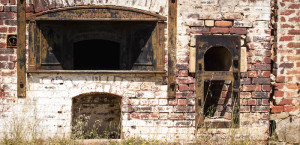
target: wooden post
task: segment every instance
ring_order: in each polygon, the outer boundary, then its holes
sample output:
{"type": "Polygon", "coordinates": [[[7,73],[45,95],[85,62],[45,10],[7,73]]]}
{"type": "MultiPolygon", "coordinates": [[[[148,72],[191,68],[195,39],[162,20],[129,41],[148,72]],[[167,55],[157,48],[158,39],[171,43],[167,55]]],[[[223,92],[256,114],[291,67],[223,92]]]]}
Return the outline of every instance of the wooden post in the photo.
{"type": "Polygon", "coordinates": [[[176,62],[177,64],[176,57],[176,46],[177,28],[177,0],[169,0],[168,22],[168,97],[176,97],[176,62]]]}
{"type": "Polygon", "coordinates": [[[17,93],[18,97],[26,97],[26,0],[18,0],[17,3],[17,46],[17,89],[17,93]]]}

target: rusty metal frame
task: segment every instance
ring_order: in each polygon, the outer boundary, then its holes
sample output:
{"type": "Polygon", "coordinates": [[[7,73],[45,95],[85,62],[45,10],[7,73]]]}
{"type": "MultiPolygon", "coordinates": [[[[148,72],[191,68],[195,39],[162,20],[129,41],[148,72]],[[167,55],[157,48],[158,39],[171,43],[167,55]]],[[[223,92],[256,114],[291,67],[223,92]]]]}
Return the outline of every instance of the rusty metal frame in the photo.
{"type": "MultiPolygon", "coordinates": [[[[240,64],[240,46],[241,48],[240,40],[240,36],[216,35],[201,35],[196,37],[196,82],[195,81],[196,89],[196,127],[205,126],[204,119],[205,119],[204,114],[204,84],[205,81],[220,80],[230,80],[233,86],[231,91],[233,100],[237,99],[235,104],[232,106],[239,108],[239,98],[240,64]],[[204,66],[204,56],[207,50],[216,46],[222,46],[228,49],[232,55],[232,69],[229,71],[205,71],[204,66]]],[[[214,124],[209,124],[215,127],[227,128],[234,123],[236,128],[239,123],[239,113],[232,111],[236,116],[232,119],[232,123],[218,122],[214,124]]]]}
{"type": "Polygon", "coordinates": [[[26,0],[18,0],[17,3],[17,47],[17,96],[22,98],[25,97],[26,97],[26,0]]]}
{"type": "Polygon", "coordinates": [[[176,51],[177,25],[177,0],[169,0],[168,23],[168,97],[172,98],[176,97],[176,62],[177,64],[176,55],[176,51]]]}

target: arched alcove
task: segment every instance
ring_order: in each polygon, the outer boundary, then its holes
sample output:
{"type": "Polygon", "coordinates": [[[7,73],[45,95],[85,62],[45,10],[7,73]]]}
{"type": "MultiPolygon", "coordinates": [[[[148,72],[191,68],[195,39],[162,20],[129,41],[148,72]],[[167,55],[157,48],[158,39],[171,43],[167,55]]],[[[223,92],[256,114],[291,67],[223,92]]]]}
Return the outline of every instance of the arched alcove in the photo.
{"type": "Polygon", "coordinates": [[[207,50],[204,56],[204,62],[205,68],[204,66],[205,71],[229,71],[231,67],[232,63],[232,55],[228,49],[224,47],[220,46],[216,46],[207,50]]]}
{"type": "Polygon", "coordinates": [[[89,93],[87,94],[82,94],[73,98],[72,101],[72,134],[73,138],[82,139],[98,139],[102,138],[115,139],[119,139],[121,135],[121,97],[113,94],[105,93],[89,93]]]}
{"type": "Polygon", "coordinates": [[[119,70],[120,68],[120,44],[116,42],[105,40],[97,39],[94,39],[90,40],[86,40],[74,43],[74,58],[73,56],[74,62],[74,69],[77,70],[119,70]]]}

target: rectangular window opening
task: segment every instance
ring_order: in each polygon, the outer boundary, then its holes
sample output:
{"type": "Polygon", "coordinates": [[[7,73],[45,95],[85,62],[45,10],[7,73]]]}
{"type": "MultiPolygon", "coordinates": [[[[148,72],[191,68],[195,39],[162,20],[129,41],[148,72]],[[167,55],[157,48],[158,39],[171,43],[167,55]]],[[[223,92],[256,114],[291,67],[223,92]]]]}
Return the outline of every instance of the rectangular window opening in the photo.
{"type": "Polygon", "coordinates": [[[162,54],[163,48],[161,44],[161,37],[164,32],[160,30],[161,25],[154,21],[152,22],[91,22],[59,21],[55,22],[49,21],[39,21],[36,26],[37,28],[33,38],[36,42],[35,48],[36,58],[31,58],[31,60],[37,60],[31,66],[36,65],[35,70],[57,70],[61,71],[68,70],[98,70],[102,71],[123,70],[119,72],[130,70],[131,71],[162,71],[162,64],[164,57],[162,54]]]}

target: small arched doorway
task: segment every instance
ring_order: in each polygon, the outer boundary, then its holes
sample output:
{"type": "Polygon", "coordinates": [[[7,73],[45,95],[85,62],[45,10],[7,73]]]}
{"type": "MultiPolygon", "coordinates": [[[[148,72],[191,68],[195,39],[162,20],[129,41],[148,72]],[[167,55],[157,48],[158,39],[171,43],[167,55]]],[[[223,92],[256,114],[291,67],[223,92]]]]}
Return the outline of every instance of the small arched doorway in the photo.
{"type": "Polygon", "coordinates": [[[112,139],[119,139],[121,135],[121,97],[113,94],[105,93],[90,93],[86,94],[82,94],[73,98],[72,101],[72,137],[79,139],[99,139],[103,138],[112,139]]]}

